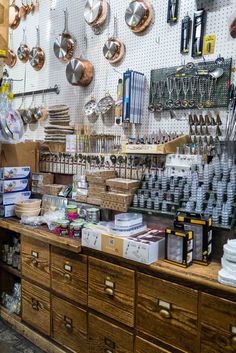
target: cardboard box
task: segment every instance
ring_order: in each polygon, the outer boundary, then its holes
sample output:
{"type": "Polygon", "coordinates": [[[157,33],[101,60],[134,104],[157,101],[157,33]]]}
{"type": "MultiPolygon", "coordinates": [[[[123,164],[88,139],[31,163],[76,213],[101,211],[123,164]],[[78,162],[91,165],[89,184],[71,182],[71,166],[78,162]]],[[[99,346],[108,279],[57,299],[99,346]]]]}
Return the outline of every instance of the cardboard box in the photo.
{"type": "Polygon", "coordinates": [[[127,190],[133,189],[137,188],[136,189],[140,186],[140,181],[138,180],[134,180],[119,178],[112,178],[114,179],[109,179],[106,181],[106,185],[110,187],[115,188],[127,190]]]}
{"type": "Polygon", "coordinates": [[[164,230],[152,230],[140,236],[125,238],[124,241],[124,250],[123,257],[134,261],[146,264],[150,264],[165,258],[165,240],[164,236],[165,232],[164,230]]]}
{"type": "Polygon", "coordinates": [[[102,199],[106,201],[116,202],[119,203],[124,204],[130,206],[133,200],[133,196],[122,193],[108,192],[104,192],[102,195],[102,199]]]}
{"type": "Polygon", "coordinates": [[[122,212],[127,212],[129,209],[129,205],[121,203],[113,202],[111,201],[101,200],[101,207],[103,208],[112,210],[122,212]]]}
{"type": "Polygon", "coordinates": [[[100,198],[97,198],[97,199],[93,197],[87,197],[87,203],[92,205],[96,205],[100,206],[100,205],[102,201],[100,198]]]}
{"type": "Polygon", "coordinates": [[[10,205],[6,206],[0,206],[0,217],[8,218],[10,217],[14,217],[15,215],[15,205],[10,205]]]}
{"type": "Polygon", "coordinates": [[[0,193],[4,193],[19,192],[28,191],[29,189],[29,183],[28,179],[17,179],[13,180],[1,180],[0,183],[0,193]]]}
{"type": "Polygon", "coordinates": [[[17,202],[24,201],[24,200],[28,200],[31,196],[31,192],[30,191],[26,191],[24,192],[18,192],[12,193],[0,194],[0,205],[6,206],[7,205],[13,205],[17,202]]]}
{"type": "Polygon", "coordinates": [[[102,237],[101,237],[104,230],[99,229],[98,227],[93,227],[95,228],[83,228],[82,231],[81,245],[92,249],[99,250],[101,251],[101,241],[102,237]]]}
{"type": "Polygon", "coordinates": [[[40,187],[38,186],[41,186],[47,184],[53,184],[54,182],[54,174],[48,173],[32,173],[32,185],[40,187]],[[37,182],[37,186],[36,184],[37,182]]]}
{"type": "Polygon", "coordinates": [[[31,170],[31,172],[37,172],[39,167],[39,153],[40,143],[38,142],[23,142],[25,143],[11,144],[2,144],[2,148],[0,160],[0,165],[1,167],[18,166],[20,167],[25,165],[30,166],[31,170]]]}
{"type": "Polygon", "coordinates": [[[6,180],[21,179],[26,179],[30,178],[30,167],[28,166],[24,166],[26,167],[6,167],[0,168],[0,179],[6,180]]]}
{"type": "Polygon", "coordinates": [[[105,170],[95,170],[87,171],[86,173],[86,177],[98,177],[105,180],[109,178],[112,178],[117,176],[117,172],[114,170],[107,169],[105,170]]]}

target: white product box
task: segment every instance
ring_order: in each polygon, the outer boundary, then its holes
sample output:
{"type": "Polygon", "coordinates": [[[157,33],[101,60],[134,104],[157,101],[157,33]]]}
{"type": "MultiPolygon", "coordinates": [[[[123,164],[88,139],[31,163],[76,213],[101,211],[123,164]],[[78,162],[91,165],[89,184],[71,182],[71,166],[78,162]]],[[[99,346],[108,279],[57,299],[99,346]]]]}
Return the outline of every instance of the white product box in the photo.
{"type": "Polygon", "coordinates": [[[77,136],[75,135],[66,135],[66,152],[69,153],[76,153],[77,149],[77,136]]]}
{"type": "Polygon", "coordinates": [[[13,180],[0,180],[0,193],[4,193],[19,192],[28,191],[28,179],[15,179],[13,180]]]}
{"type": "Polygon", "coordinates": [[[146,264],[150,264],[164,258],[165,256],[165,238],[160,236],[156,235],[156,232],[152,230],[152,231],[137,237],[130,237],[124,240],[123,257],[134,261],[146,264]]]}
{"type": "Polygon", "coordinates": [[[102,235],[104,232],[104,231],[97,228],[83,228],[82,231],[82,246],[90,248],[97,250],[101,250],[102,248],[102,235]]]}
{"type": "Polygon", "coordinates": [[[0,168],[0,179],[6,179],[4,180],[15,179],[26,179],[30,177],[30,167],[28,166],[24,166],[26,167],[6,167],[0,168]]]}
{"type": "Polygon", "coordinates": [[[23,192],[18,192],[12,193],[0,194],[0,205],[5,205],[3,206],[9,205],[13,205],[17,202],[27,200],[31,197],[31,193],[30,191],[27,191],[23,192]]]}
{"type": "Polygon", "coordinates": [[[15,205],[9,205],[7,206],[0,206],[0,216],[6,218],[12,217],[15,216],[15,205]]]}

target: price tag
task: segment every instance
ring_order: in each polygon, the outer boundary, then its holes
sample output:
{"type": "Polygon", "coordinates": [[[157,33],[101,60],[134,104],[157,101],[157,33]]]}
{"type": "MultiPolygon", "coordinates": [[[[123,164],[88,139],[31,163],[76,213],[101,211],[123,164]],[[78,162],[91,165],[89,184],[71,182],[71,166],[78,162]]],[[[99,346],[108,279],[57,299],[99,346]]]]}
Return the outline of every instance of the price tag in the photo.
{"type": "Polygon", "coordinates": [[[31,252],[33,253],[31,253],[33,257],[38,258],[38,253],[34,251],[31,252]]]}
{"type": "Polygon", "coordinates": [[[67,264],[65,264],[64,267],[65,270],[69,272],[72,272],[72,266],[71,266],[67,264]]]}
{"type": "Polygon", "coordinates": [[[170,310],[171,308],[171,304],[162,300],[159,300],[159,303],[158,303],[160,307],[170,310]]]}

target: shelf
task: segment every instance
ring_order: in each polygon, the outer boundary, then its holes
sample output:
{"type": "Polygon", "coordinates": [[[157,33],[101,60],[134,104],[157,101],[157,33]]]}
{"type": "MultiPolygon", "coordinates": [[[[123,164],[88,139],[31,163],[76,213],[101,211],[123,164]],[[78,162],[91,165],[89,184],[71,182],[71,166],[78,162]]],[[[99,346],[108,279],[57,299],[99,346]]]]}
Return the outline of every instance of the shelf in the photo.
{"type": "Polygon", "coordinates": [[[150,215],[158,215],[163,216],[167,218],[171,218],[175,216],[176,214],[177,213],[167,212],[157,211],[155,210],[143,208],[130,207],[129,210],[130,211],[135,212],[142,213],[150,215]]]}
{"type": "Polygon", "coordinates": [[[11,266],[8,265],[1,261],[0,262],[0,268],[6,271],[6,272],[10,273],[19,278],[21,278],[21,274],[19,270],[16,269],[11,266]]]}
{"type": "Polygon", "coordinates": [[[21,316],[16,314],[17,313],[9,313],[8,309],[6,308],[1,304],[0,305],[0,314],[1,318],[2,318],[7,321],[11,323],[13,321],[18,323],[21,322],[21,316]],[[8,320],[9,316],[11,319],[12,320],[8,320]]]}

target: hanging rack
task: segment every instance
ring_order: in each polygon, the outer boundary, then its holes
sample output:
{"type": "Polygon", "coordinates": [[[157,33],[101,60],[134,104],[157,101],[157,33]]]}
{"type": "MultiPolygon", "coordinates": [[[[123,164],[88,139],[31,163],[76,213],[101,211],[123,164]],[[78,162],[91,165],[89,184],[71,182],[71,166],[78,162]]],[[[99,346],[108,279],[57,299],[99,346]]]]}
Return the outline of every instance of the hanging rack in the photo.
{"type": "Polygon", "coordinates": [[[24,93],[22,92],[23,93],[18,93],[14,94],[14,96],[15,98],[25,96],[29,96],[34,94],[35,95],[41,94],[52,93],[60,94],[60,87],[57,85],[56,85],[52,88],[44,89],[40,90],[36,90],[30,91],[24,93]]]}

